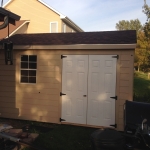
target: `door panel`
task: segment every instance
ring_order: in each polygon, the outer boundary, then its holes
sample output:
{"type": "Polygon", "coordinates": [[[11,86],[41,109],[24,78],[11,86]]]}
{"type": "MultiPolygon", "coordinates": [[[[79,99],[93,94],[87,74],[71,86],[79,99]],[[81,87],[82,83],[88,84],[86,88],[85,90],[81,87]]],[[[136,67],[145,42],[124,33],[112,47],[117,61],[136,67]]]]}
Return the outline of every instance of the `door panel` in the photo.
{"type": "Polygon", "coordinates": [[[84,124],[100,126],[110,126],[111,124],[115,124],[115,100],[110,98],[116,95],[115,91],[116,89],[116,67],[117,59],[112,57],[112,55],[67,55],[67,57],[63,59],[62,80],[62,93],[64,93],[67,95],[62,96],[62,119],[66,119],[66,122],[84,124]]]}
{"type": "Polygon", "coordinates": [[[62,96],[62,119],[64,119],[67,121],[65,122],[75,123],[86,124],[86,119],[87,101],[87,96],[85,98],[84,95],[87,95],[87,79],[88,63],[88,56],[86,55],[67,55],[67,57],[63,59],[62,79],[62,92],[66,94],[65,96],[62,96]]]}
{"type": "Polygon", "coordinates": [[[104,126],[108,126],[112,124],[115,124],[115,100],[110,98],[110,97],[115,96],[116,84],[116,60],[114,57],[113,59],[111,55],[90,55],[89,58],[89,64],[88,83],[88,101],[87,120],[87,124],[91,125],[104,126]]]}

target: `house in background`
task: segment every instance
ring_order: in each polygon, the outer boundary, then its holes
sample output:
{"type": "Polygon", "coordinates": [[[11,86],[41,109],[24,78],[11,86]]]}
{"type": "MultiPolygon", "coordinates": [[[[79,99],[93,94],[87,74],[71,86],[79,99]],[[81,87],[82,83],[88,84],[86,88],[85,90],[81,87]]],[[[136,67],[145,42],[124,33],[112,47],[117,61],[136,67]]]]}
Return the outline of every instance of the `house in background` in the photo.
{"type": "MultiPolygon", "coordinates": [[[[64,32],[62,33],[69,32],[83,32],[83,30],[71,20],[66,16],[62,14],[41,0],[9,0],[4,6],[5,9],[20,15],[21,16],[21,20],[17,22],[16,21],[16,26],[10,26],[10,36],[21,33],[57,33],[64,32]]],[[[0,31],[0,39],[6,38],[7,37],[5,34],[7,30],[8,29],[3,29],[5,30],[0,31]]]]}

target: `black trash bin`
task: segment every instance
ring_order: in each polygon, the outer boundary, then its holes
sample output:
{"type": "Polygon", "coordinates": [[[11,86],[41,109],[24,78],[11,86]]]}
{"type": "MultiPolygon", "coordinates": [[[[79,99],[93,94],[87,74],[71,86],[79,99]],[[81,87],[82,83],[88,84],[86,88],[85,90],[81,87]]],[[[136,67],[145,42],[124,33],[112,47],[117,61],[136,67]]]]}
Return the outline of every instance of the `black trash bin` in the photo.
{"type": "Polygon", "coordinates": [[[93,150],[124,150],[125,144],[125,140],[123,136],[122,137],[121,133],[115,130],[111,129],[101,129],[94,131],[91,135],[91,139],[93,150]]]}

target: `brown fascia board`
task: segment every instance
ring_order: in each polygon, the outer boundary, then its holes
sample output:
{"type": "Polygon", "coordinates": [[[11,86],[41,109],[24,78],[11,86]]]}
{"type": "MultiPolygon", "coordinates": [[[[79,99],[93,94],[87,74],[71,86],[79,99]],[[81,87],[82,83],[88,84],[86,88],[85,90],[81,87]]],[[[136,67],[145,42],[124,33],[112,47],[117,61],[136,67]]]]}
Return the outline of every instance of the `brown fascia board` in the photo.
{"type": "Polygon", "coordinates": [[[83,30],[70,19],[67,17],[63,18],[61,18],[64,22],[68,24],[74,28],[79,32],[84,32],[84,30],[83,30]]]}
{"type": "Polygon", "coordinates": [[[10,18],[9,23],[14,24],[15,24],[15,21],[19,21],[21,17],[18,15],[9,11],[4,9],[5,8],[0,7],[0,21],[3,21],[5,16],[9,16],[9,20],[10,18]]]}

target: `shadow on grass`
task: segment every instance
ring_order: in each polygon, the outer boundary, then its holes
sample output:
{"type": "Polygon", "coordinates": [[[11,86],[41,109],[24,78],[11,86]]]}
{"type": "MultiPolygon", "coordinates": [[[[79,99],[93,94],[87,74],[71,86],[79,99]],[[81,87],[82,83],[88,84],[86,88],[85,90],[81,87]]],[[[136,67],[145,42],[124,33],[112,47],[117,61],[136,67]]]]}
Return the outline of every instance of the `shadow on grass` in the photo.
{"type": "Polygon", "coordinates": [[[44,147],[51,150],[68,150],[66,149],[73,150],[92,150],[90,138],[91,133],[97,129],[90,128],[80,127],[68,125],[57,125],[59,126],[55,126],[55,128],[49,132],[48,132],[45,134],[40,134],[39,138],[33,143],[40,146],[42,145],[39,143],[42,143],[43,147],[44,147]]]}

